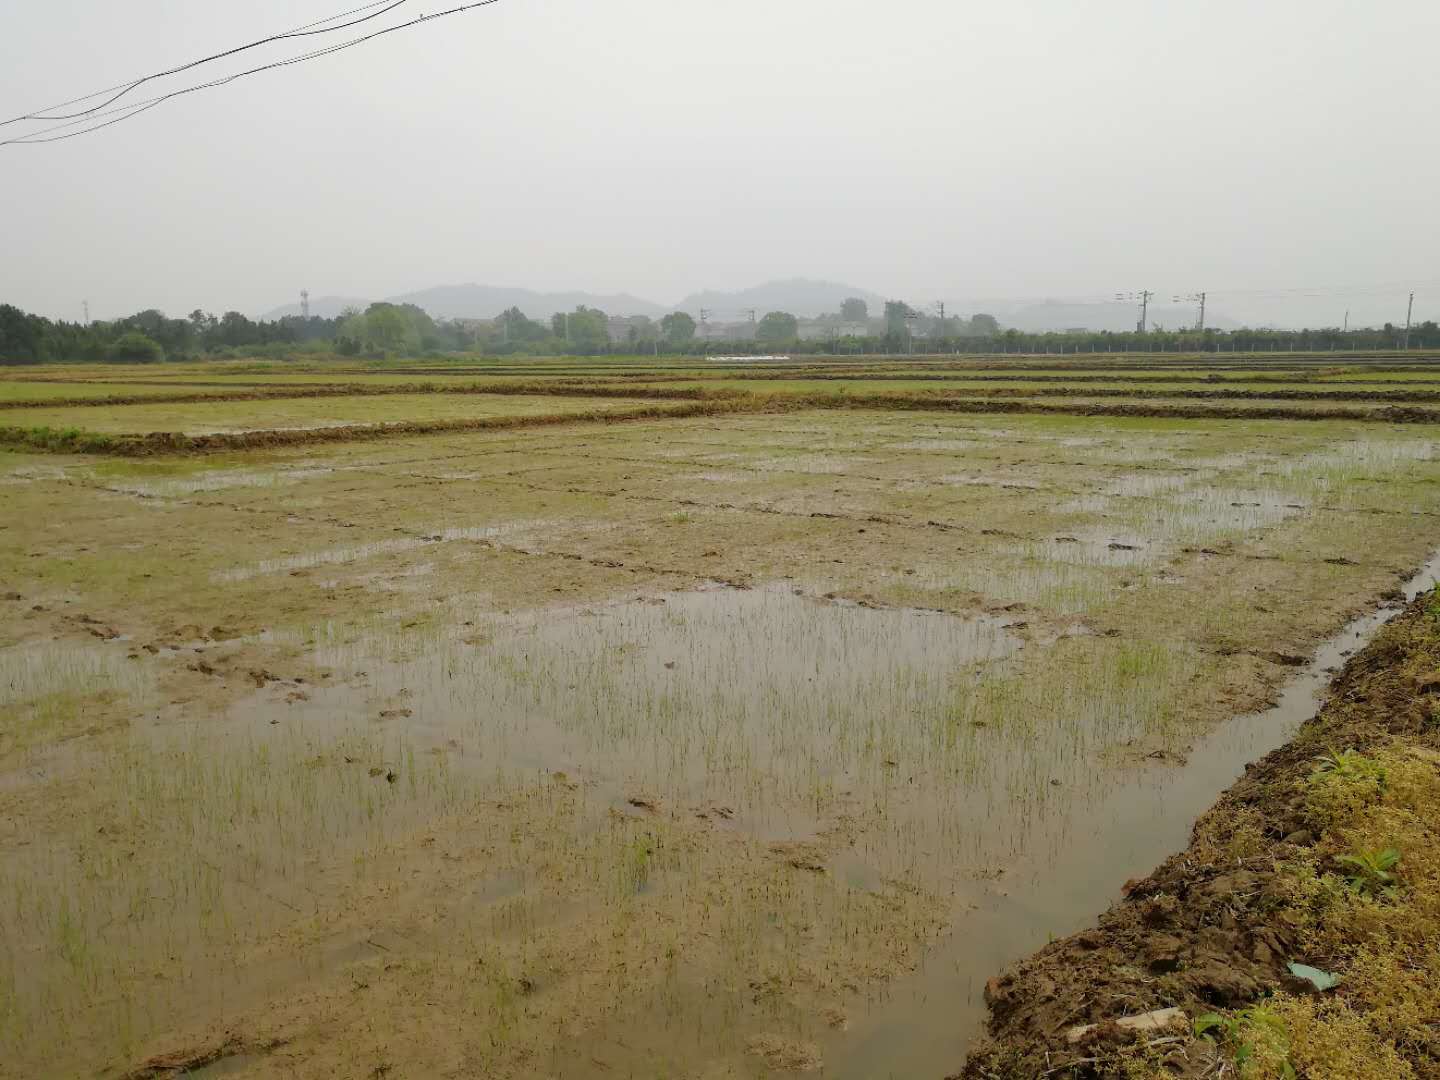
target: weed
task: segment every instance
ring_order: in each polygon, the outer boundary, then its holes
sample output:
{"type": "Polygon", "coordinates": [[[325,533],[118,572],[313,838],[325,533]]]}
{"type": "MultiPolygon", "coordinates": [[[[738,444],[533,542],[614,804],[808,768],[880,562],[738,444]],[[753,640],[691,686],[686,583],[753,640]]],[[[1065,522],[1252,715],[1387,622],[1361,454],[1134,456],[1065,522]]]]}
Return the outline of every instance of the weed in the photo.
{"type": "Polygon", "coordinates": [[[1197,1036],[1216,1042],[1230,1053],[1242,1078],[1280,1077],[1284,1080],[1294,1080],[1296,1072],[1290,1061],[1289,1034],[1283,1017],[1263,1003],[1227,1014],[1215,1012],[1202,1015],[1194,1021],[1194,1031],[1197,1036]]]}
{"type": "Polygon", "coordinates": [[[1426,613],[1432,619],[1440,621],[1440,584],[1438,584],[1430,590],[1426,604],[1426,613]]]}
{"type": "Polygon", "coordinates": [[[1349,887],[1358,894],[1367,896],[1394,899],[1398,890],[1398,877],[1393,871],[1401,859],[1401,853],[1394,847],[1378,850],[1362,850],[1354,853],[1337,856],[1335,861],[1348,870],[1345,879],[1349,887]]]}
{"type": "Polygon", "coordinates": [[[1324,829],[1351,818],[1365,807],[1378,802],[1387,782],[1387,767],[1378,759],[1366,756],[1349,749],[1339,753],[1331,749],[1315,759],[1316,767],[1305,783],[1304,800],[1310,818],[1324,829]]]}

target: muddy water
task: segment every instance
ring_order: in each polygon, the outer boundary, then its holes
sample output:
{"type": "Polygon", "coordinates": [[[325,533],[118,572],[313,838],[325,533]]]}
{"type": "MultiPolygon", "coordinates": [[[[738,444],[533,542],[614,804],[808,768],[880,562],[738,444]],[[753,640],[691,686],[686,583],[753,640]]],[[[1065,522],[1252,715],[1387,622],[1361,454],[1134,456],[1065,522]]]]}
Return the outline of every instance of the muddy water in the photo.
{"type": "MultiPolygon", "coordinates": [[[[850,1078],[941,1076],[957,1071],[972,1040],[981,1033],[986,1016],[983,994],[985,981],[1052,940],[1084,928],[1120,896],[1120,884],[1148,872],[1187,843],[1193,823],[1253,760],[1284,744],[1319,709],[1332,674],[1403,606],[1394,604],[1355,619],[1321,647],[1272,708],[1257,714],[1234,717],[1196,746],[1183,767],[1155,766],[1116,779],[1113,792],[1100,802],[1078,806],[1068,821],[1054,823],[1053,836],[1064,836],[1064,843],[1046,845],[1044,858],[1019,861],[986,898],[954,921],[943,944],[931,952],[917,974],[889,987],[883,998],[857,1017],[849,1033],[826,1050],[827,1076],[850,1078]]],[[[1440,581],[1439,552],[1403,587],[1407,601],[1440,581]]]]}
{"type": "MultiPolygon", "coordinates": [[[[361,716],[383,737],[401,737],[412,753],[444,753],[451,767],[501,788],[557,773],[582,785],[591,800],[622,808],[631,800],[725,808],[736,827],[767,840],[812,834],[820,817],[857,793],[889,788],[902,763],[911,771],[933,741],[948,738],[961,703],[1021,645],[1000,618],[874,609],[800,595],[789,588],[744,590],[719,587],[694,592],[655,594],[619,603],[509,615],[454,611],[435,635],[381,633],[319,646],[314,658],[343,677],[287,710],[286,727],[318,737],[348,733],[361,716]]],[[[242,720],[273,708],[262,693],[235,711],[242,720]]]]}
{"type": "MultiPolygon", "coordinates": [[[[931,894],[958,930],[1017,885],[1010,870],[1035,851],[1059,860],[1077,838],[1069,825],[1111,786],[1108,771],[1093,767],[1097,752],[1145,734],[1162,710],[1174,673],[1161,649],[1085,639],[1086,670],[1061,669],[1043,683],[1027,672],[1027,657],[1065,648],[1065,639],[1025,640],[1007,617],[877,609],[778,588],[654,594],[603,605],[496,614],[472,599],[450,603],[431,629],[385,625],[347,639],[304,642],[332,679],[296,694],[286,685],[266,685],[203,728],[204,759],[234,763],[193,783],[223,786],[242,776],[248,805],[276,807],[279,849],[247,842],[235,865],[249,891],[231,905],[237,917],[261,922],[316,906],[304,869],[309,841],[282,819],[323,806],[322,839],[342,850],[371,827],[367,784],[385,801],[390,822],[423,821],[457,780],[495,800],[556,782],[573,787],[582,809],[564,826],[537,817],[531,826],[538,842],[563,826],[578,854],[611,814],[707,816],[716,828],[762,844],[816,842],[837,828],[854,830],[820,878],[820,934],[884,934],[875,925],[846,922],[900,888],[931,894]],[[261,763],[278,756],[328,763],[271,779],[261,763]]],[[[656,993],[625,1002],[602,1029],[552,1047],[555,1075],[575,1076],[726,1060],[758,1028],[813,1041],[830,1029],[811,1011],[752,1001],[750,949],[775,934],[762,901],[729,940],[735,967],[682,970],[656,993]]],[[[840,1040],[824,1054],[833,1071],[859,1053],[880,1062],[900,1051],[881,1008],[870,1021],[863,1001],[852,1015],[860,1036],[840,1040]]],[[[165,760],[201,758],[191,724],[150,731],[165,760]]],[[[654,877],[646,889],[692,892],[700,864],[654,877]]],[[[953,1009],[936,1014],[934,1026],[900,1033],[939,1044],[954,1031],[953,1009]]],[[[995,967],[990,951],[953,961],[980,980],[995,967]]],[[[263,973],[259,984],[277,988],[295,974],[287,968],[263,973]]],[[[326,970],[350,955],[312,957],[309,970],[326,970]]],[[[204,942],[170,939],[171,949],[199,949],[204,942]]],[[[1047,893],[1066,911],[1066,885],[1047,893]]],[[[1107,865],[1096,876],[1114,889],[1107,865]]]]}
{"type": "MultiPolygon", "coordinates": [[[[546,799],[516,827],[526,838],[518,864],[475,865],[454,923],[413,935],[414,949],[444,952],[456,925],[489,926],[479,912],[532,889],[534,852],[552,848],[577,867],[604,863],[603,836],[617,814],[642,821],[705,815],[715,833],[765,845],[822,842],[837,829],[851,830],[785,895],[752,894],[720,935],[719,961],[688,968],[617,1003],[597,1027],[544,1049],[548,1075],[692,1075],[700,1065],[726,1061],[738,1076],[764,1073],[740,1048],[757,1030],[820,1043],[827,1076],[941,1075],[957,1066],[982,1019],[979,988],[1006,963],[1094,917],[1126,878],[1145,871],[1182,843],[1190,823],[1246,761],[1278,743],[1311,711],[1327,667],[1379,624],[1378,615],[1326,649],[1273,713],[1236,720],[1195,751],[1188,766],[1121,773],[1095,764],[1098,754],[1154,729],[1184,664],[1159,647],[1024,626],[1007,617],[877,609],[800,593],[791,586],[648,594],[613,603],[497,614],[481,594],[439,603],[432,622],[396,626],[381,616],[365,631],[317,631],[294,642],[329,680],[271,679],[217,716],[176,702],[159,710],[109,762],[127,794],[108,816],[181,857],[127,877],[128,891],[95,898],[52,854],[35,849],[14,865],[18,876],[75,892],[77,917],[106,950],[87,965],[129,972],[135,956],[171,956],[190,973],[192,1015],[176,1005],[181,1024],[289,991],[304,980],[404,946],[394,939],[336,934],[217,982],[211,977],[232,923],[259,940],[303,914],[320,913],[338,875],[315,870],[322,858],[377,852],[412,825],[518,794],[564,790],[579,808],[561,813],[546,799]],[[947,931],[920,969],[872,998],[826,990],[844,1004],[850,1030],[835,1034],[818,1009],[754,991],[763,951],[789,949],[776,917],[814,922],[817,934],[877,943],[899,889],[937,896],[947,931]]],[[[646,898],[697,898],[720,856],[703,845],[644,882],[646,898]]],[[[68,1003],[67,971],[28,962],[13,967],[17,994],[68,1003]]],[[[608,902],[582,875],[569,914],[608,902]]],[[[54,932],[38,899],[16,928],[54,932]]],[[[879,964],[855,985],[881,986],[894,969],[879,964]]],[[[277,574],[294,566],[282,560],[241,570],[277,574]]],[[[838,962],[822,940],[816,964],[838,962]]],[[[44,671],[24,684],[44,690],[44,671]]]]}

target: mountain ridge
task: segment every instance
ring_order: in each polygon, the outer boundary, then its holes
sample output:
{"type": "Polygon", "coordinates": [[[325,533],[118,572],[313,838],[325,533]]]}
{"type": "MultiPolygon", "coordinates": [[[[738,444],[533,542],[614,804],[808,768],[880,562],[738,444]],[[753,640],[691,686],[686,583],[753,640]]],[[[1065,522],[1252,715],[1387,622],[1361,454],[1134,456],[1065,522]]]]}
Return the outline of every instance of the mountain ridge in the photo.
{"type": "MultiPolygon", "coordinates": [[[[878,293],[842,283],[804,278],[777,279],[741,290],[705,290],[693,293],[674,305],[664,305],[627,293],[595,293],[582,290],[543,291],[511,286],[496,286],[473,283],[442,285],[384,297],[383,302],[416,304],[435,318],[493,318],[511,307],[518,307],[528,316],[538,319],[582,305],[599,309],[612,316],[646,315],[656,319],[672,311],[686,311],[696,316],[703,307],[720,318],[736,317],[754,307],[760,314],[779,309],[804,318],[838,310],[842,300],[853,296],[866,300],[873,314],[879,314],[885,300],[878,293]]],[[[372,300],[340,296],[325,296],[310,300],[311,315],[333,319],[349,306],[363,310],[372,300]]],[[[269,320],[301,314],[300,304],[293,303],[270,309],[260,317],[269,320]]]]}

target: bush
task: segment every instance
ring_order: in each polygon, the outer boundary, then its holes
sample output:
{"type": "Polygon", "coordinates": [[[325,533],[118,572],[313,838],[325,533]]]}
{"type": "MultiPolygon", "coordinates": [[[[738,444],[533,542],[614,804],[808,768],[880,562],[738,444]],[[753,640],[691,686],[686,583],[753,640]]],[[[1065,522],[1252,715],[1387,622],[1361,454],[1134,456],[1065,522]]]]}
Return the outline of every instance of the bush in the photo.
{"type": "Polygon", "coordinates": [[[158,343],[144,334],[137,331],[130,331],[120,336],[106,348],[105,359],[110,362],[125,363],[145,363],[164,361],[164,351],[158,343]]]}

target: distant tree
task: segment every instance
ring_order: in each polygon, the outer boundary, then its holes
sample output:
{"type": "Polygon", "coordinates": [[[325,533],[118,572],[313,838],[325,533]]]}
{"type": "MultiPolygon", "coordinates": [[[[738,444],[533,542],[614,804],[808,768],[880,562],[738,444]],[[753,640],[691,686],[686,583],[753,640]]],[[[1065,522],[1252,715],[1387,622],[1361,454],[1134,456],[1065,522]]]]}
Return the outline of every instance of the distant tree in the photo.
{"type": "Polygon", "coordinates": [[[843,320],[847,322],[864,322],[868,317],[868,304],[864,299],[852,297],[843,301],[840,308],[840,313],[843,320]]]}
{"type": "Polygon", "coordinates": [[[386,303],[374,303],[366,311],[364,317],[367,343],[373,348],[387,352],[396,352],[416,348],[419,343],[419,336],[410,313],[397,305],[386,303]]]}
{"type": "Polygon", "coordinates": [[[633,345],[652,344],[657,340],[658,329],[654,321],[647,316],[634,316],[629,320],[626,335],[627,343],[633,345]]]}
{"type": "Polygon", "coordinates": [[[141,363],[158,362],[164,360],[164,351],[158,343],[141,332],[132,330],[125,333],[110,343],[105,352],[105,359],[110,362],[123,363],[141,363]]]}
{"type": "Polygon", "coordinates": [[[992,314],[978,313],[969,320],[969,334],[976,336],[991,336],[999,334],[1001,330],[999,322],[992,314]]]}
{"type": "Polygon", "coordinates": [[[354,307],[347,307],[342,312],[335,331],[335,340],[336,350],[339,354],[347,356],[357,356],[367,348],[368,326],[366,316],[354,307]]]}
{"type": "Polygon", "coordinates": [[[208,347],[219,321],[212,315],[197,308],[191,312],[188,318],[193,339],[203,347],[208,347]]]}
{"type": "Polygon", "coordinates": [[[238,347],[261,343],[257,325],[239,311],[228,311],[220,319],[214,335],[218,344],[231,347],[238,347]]]}
{"type": "Polygon", "coordinates": [[[513,307],[503,312],[495,321],[500,333],[502,345],[508,344],[513,345],[542,340],[548,336],[545,326],[528,318],[518,307],[513,307]]]}
{"type": "Polygon", "coordinates": [[[695,338],[696,324],[694,318],[687,313],[677,311],[665,315],[660,322],[661,331],[665,341],[670,345],[679,346],[687,344],[695,338]]]}
{"type": "Polygon", "coordinates": [[[904,337],[907,332],[907,320],[917,313],[908,304],[900,301],[887,301],[884,310],[884,314],[887,336],[904,337]]]}
{"type": "Polygon", "coordinates": [[[39,363],[43,358],[42,340],[44,321],[8,304],[0,304],[0,363],[39,363]]]}
{"type": "Polygon", "coordinates": [[[580,305],[568,316],[570,344],[577,353],[591,354],[603,351],[609,345],[609,329],[608,318],[603,311],[580,305]]]}
{"type": "Polygon", "coordinates": [[[798,335],[798,320],[794,315],[784,312],[773,311],[766,314],[758,323],[755,333],[757,340],[773,344],[794,341],[798,335]]]}

